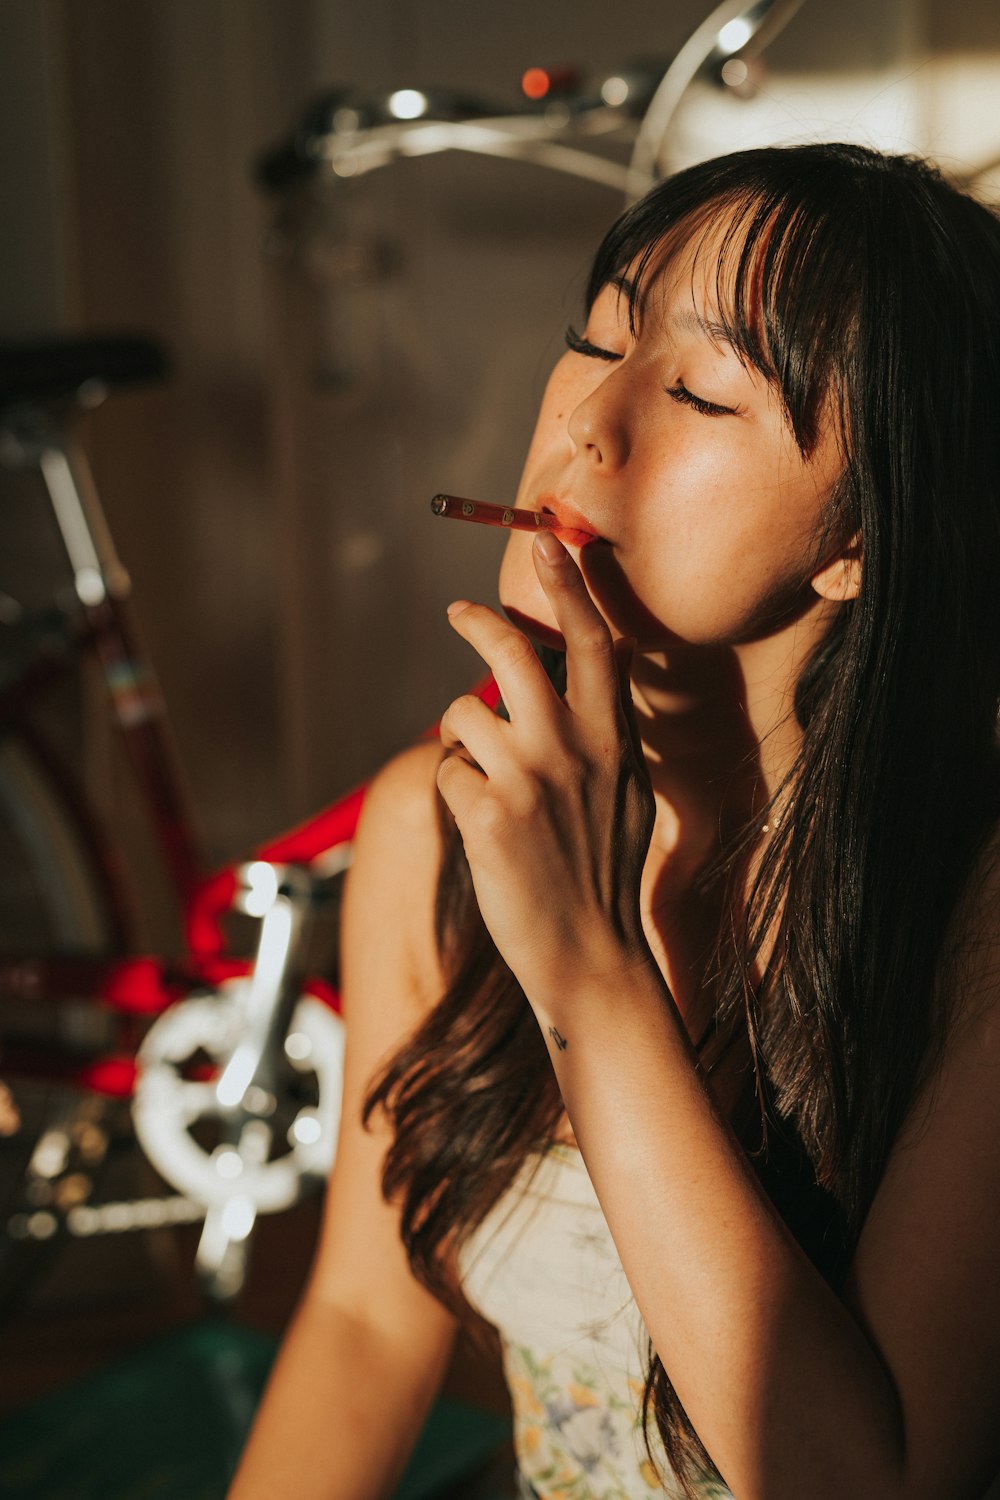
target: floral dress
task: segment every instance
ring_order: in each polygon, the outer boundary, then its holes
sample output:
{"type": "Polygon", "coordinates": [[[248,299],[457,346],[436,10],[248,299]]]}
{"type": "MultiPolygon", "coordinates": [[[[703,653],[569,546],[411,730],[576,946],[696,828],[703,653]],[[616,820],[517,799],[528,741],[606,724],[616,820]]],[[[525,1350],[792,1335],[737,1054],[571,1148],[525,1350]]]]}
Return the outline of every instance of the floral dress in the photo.
{"type": "MultiPolygon", "coordinates": [[[[682,1494],[656,1441],[651,1462],[642,1431],[641,1406],[649,1342],[583,1160],[576,1148],[553,1144],[528,1162],[511,1189],[467,1242],[460,1263],[463,1288],[470,1305],[499,1330],[514,1416],[514,1434],[522,1496],[549,1500],[651,1500],[652,1496],[682,1494]]],[[[706,1475],[701,1492],[707,1500],[727,1500],[731,1492],[706,1475]]]]}

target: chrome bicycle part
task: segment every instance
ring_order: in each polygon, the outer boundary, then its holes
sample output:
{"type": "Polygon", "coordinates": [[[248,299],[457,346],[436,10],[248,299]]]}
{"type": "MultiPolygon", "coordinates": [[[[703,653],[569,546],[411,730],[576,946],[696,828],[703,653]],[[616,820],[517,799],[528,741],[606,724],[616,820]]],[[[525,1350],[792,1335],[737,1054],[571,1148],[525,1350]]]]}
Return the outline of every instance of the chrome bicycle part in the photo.
{"type": "Polygon", "coordinates": [[[198,1271],[214,1295],[226,1299],[239,1291],[245,1269],[245,1246],[257,1215],[289,1208],[312,1183],[328,1176],[335,1153],[342,1093],[343,1026],[336,1014],[318,999],[301,995],[299,965],[304,931],[316,897],[317,882],[307,869],[256,861],[243,867],[236,905],[261,923],[255,960],[247,977],[175,1004],[153,1023],[138,1054],[139,1077],[133,1102],[135,1133],[151,1162],[174,1189],[204,1206],[206,1219],[197,1255],[198,1271]]]}
{"type": "Polygon", "coordinates": [[[424,156],[452,150],[517,159],[622,191],[628,201],[638,198],[668,170],[667,143],[677,107],[693,80],[702,74],[738,94],[746,93],[747,70],[726,69],[727,61],[757,56],[799,9],[800,0],[725,0],[708,15],[665,70],[652,74],[648,67],[629,67],[608,76],[589,94],[576,89],[555,93],[516,112],[504,112],[451,91],[405,88],[366,98],[347,88],[335,89],[307,107],[299,127],[288,141],[263,155],[257,163],[257,181],[268,192],[280,192],[317,173],[330,173],[334,179],[355,179],[402,158],[424,156]],[[602,149],[617,142],[633,145],[629,161],[616,160],[602,149]]]}
{"type": "MultiPolygon", "coordinates": [[[[244,1244],[258,1214],[275,1213],[291,1207],[311,1185],[329,1175],[336,1149],[342,1091],[344,1031],[340,1018],[323,1002],[305,995],[295,1004],[280,1051],[287,1077],[277,1087],[247,1080],[237,1104],[220,1103],[218,1083],[241,1048],[253,1002],[254,978],[231,981],[215,992],[196,995],[169,1008],[152,1025],[138,1054],[139,1074],[132,1109],[136,1137],[155,1169],[184,1199],[200,1205],[207,1219],[198,1252],[199,1269],[209,1283],[231,1261],[230,1244],[244,1244]],[[214,1073],[216,1078],[198,1078],[199,1070],[214,1073]]],[[[230,1275],[212,1290],[228,1297],[240,1289],[230,1275]]],[[[276,1081],[277,1060],[266,1055],[267,1076],[276,1081]]]]}
{"type": "MultiPolygon", "coordinates": [[[[652,183],[672,169],[667,152],[671,126],[680,102],[697,75],[714,65],[721,70],[728,59],[758,54],[787,23],[801,6],[803,0],[754,0],[748,5],[745,0],[723,0],[698,27],[681,49],[665,73],[650,103],[637,133],[628,170],[628,196],[633,200],[641,196],[652,183]]],[[[724,70],[720,75],[723,82],[729,82],[724,70]]]]}
{"type": "Polygon", "coordinates": [[[247,995],[251,981],[237,979],[216,992],[195,996],[170,1007],[151,1027],[138,1054],[140,1070],[132,1109],[136,1132],[153,1165],[174,1188],[208,1207],[223,1207],[234,1199],[249,1199],[257,1213],[279,1212],[299,1199],[304,1179],[325,1177],[335,1154],[342,1087],[343,1023],[325,1003],[305,995],[296,1005],[283,1049],[289,1068],[303,1080],[315,1077],[317,1100],[303,1103],[284,1124],[284,1143],[277,1139],[278,1100],[270,1090],[255,1084],[246,1089],[240,1105],[227,1108],[219,1103],[217,1083],[190,1076],[193,1060],[201,1057],[209,1068],[222,1069],[237,1049],[245,1021],[247,995]],[[224,1139],[206,1147],[192,1132],[211,1119],[221,1125],[224,1139]]]}
{"type": "Polygon", "coordinates": [[[574,143],[576,138],[611,138],[631,129],[631,122],[621,109],[601,103],[589,103],[586,110],[572,110],[566,101],[558,100],[545,109],[528,113],[485,115],[479,110],[474,118],[441,112],[436,97],[416,90],[401,90],[383,100],[366,101],[331,111],[328,128],[297,131],[292,147],[284,146],[262,159],[257,177],[269,191],[315,169],[330,171],[335,178],[353,179],[386,166],[398,159],[431,155],[450,150],[523,160],[620,190],[624,187],[623,165],[574,143]],[[296,158],[298,170],[286,165],[296,158]]]}

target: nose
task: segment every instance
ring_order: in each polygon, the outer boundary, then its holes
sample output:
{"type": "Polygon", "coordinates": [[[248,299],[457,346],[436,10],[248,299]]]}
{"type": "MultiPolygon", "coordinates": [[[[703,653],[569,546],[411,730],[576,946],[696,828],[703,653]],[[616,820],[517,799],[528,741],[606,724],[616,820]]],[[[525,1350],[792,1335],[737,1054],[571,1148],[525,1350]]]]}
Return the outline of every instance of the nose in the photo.
{"type": "Polygon", "coordinates": [[[597,385],[573,410],[568,421],[568,433],[579,453],[595,467],[613,472],[621,468],[628,456],[629,446],[626,421],[621,398],[620,383],[614,380],[619,371],[610,371],[597,385]]]}

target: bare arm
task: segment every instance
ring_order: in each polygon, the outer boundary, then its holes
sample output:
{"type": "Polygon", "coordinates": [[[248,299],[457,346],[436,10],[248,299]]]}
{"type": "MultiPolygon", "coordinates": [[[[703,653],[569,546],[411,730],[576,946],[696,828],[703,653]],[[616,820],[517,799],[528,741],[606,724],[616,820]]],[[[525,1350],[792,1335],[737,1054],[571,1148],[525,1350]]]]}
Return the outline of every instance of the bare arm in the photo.
{"type": "Polygon", "coordinates": [[[411,1275],[399,1236],[397,1212],[382,1200],[379,1177],[389,1136],[380,1118],[367,1133],[360,1124],[361,1103],[373,1075],[440,994],[440,976],[433,936],[433,900],[440,852],[433,798],[438,747],[425,745],[396,758],[373,782],[365,802],[346,893],[343,921],[343,995],[347,1042],[344,1107],[338,1155],[327,1194],[323,1228],[311,1276],[274,1369],[229,1500],[272,1500],[275,1495],[295,1495],[297,1500],[376,1500],[392,1491],[441,1381],[453,1339],[453,1319],[411,1275]]]}
{"type": "Polygon", "coordinates": [[[607,1006],[608,987],[582,981],[538,1017],[567,1040],[551,1054],[572,1123],[651,1337],[696,1428],[739,1500],[841,1500],[979,1500],[1000,1463],[996,1416],[1000,1398],[1000,1301],[995,1270],[1000,1258],[1000,1152],[1000,1004],[955,1035],[947,1062],[903,1131],[863,1233],[845,1301],[837,1298],[787,1234],[711,1102],[662,987],[635,979],[607,1006]]]}
{"type": "Polygon", "coordinates": [[[538,570],[568,645],[569,684],[564,704],[553,696],[521,637],[489,610],[469,606],[453,621],[493,668],[512,718],[508,725],[487,718],[468,700],[457,700],[441,723],[445,743],[466,752],[443,763],[438,780],[462,831],[484,919],[535,1009],[579,1144],[654,1345],[701,1438],[738,1500],[979,1500],[1000,1462],[1000,1086],[1000,891],[997,880],[981,891],[947,1055],[895,1147],[859,1246],[848,1298],[838,1299],[789,1235],[751,1171],[698,1071],[682,1022],[641,929],[636,895],[648,829],[638,751],[608,634],[574,565],[564,561],[538,570]]]}

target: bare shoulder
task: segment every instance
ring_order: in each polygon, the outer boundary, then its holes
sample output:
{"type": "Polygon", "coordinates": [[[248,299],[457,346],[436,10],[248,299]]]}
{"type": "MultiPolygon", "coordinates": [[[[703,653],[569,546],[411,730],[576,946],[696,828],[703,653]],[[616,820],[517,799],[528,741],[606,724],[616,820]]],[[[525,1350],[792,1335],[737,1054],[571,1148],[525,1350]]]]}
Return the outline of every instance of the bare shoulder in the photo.
{"type": "Polygon", "coordinates": [[[366,794],[359,826],[359,838],[377,837],[381,834],[400,836],[409,832],[423,845],[427,837],[436,836],[438,828],[436,774],[441,758],[441,747],[437,740],[420,742],[399,753],[383,766],[370,781],[366,794]]]}
{"type": "Polygon", "coordinates": [[[369,995],[374,981],[384,988],[393,973],[392,992],[405,992],[411,1004],[422,1006],[441,995],[442,986],[434,929],[434,911],[442,851],[442,837],[436,779],[441,752],[437,742],[422,742],[397,755],[378,772],[369,785],[355,839],[354,860],[347,882],[343,918],[343,958],[345,970],[345,1000],[349,999],[352,977],[363,973],[369,995]]]}

